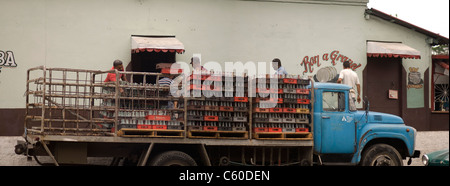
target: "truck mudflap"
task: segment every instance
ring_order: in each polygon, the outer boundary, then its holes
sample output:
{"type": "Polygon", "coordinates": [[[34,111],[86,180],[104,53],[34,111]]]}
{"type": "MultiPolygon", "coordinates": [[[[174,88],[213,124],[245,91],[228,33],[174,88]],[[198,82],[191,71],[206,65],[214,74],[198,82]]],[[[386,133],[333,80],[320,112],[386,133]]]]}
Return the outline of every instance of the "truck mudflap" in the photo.
{"type": "Polygon", "coordinates": [[[420,150],[414,150],[414,152],[412,156],[410,157],[413,158],[419,158],[421,153],[420,150]]]}

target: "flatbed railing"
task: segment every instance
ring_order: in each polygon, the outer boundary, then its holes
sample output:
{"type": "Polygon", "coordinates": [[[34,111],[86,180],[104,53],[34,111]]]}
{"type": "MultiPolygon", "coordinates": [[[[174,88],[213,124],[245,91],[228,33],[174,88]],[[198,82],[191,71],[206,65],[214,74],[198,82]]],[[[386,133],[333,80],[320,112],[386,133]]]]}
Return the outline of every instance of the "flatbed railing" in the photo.
{"type": "Polygon", "coordinates": [[[160,85],[158,80],[162,77],[177,77],[168,74],[145,72],[123,72],[115,70],[106,71],[62,68],[48,68],[41,66],[27,70],[26,105],[25,128],[28,134],[67,136],[113,136],[127,138],[217,139],[228,139],[243,140],[248,139],[301,141],[312,140],[313,130],[313,117],[312,113],[314,96],[313,92],[305,89],[307,85],[315,86],[312,79],[303,79],[297,76],[280,77],[276,90],[268,88],[271,77],[267,77],[263,87],[253,83],[262,78],[232,75],[232,78],[225,78],[226,74],[211,74],[196,76],[189,76],[183,83],[189,82],[191,86],[181,86],[177,87],[186,94],[196,91],[210,91],[198,97],[174,97],[171,93],[170,87],[160,85]],[[260,102],[270,100],[261,96],[259,92],[276,93],[276,107],[272,109],[261,108],[260,102]],[[116,82],[103,82],[109,73],[116,75],[116,82]],[[210,96],[215,90],[222,93],[223,97],[210,96]],[[226,83],[232,83],[233,89],[225,89],[226,83]],[[121,76],[126,76],[129,82],[119,80],[121,76]],[[214,87],[216,81],[224,87],[214,87]],[[243,78],[244,82],[236,83],[238,78],[243,78]],[[213,82],[205,87],[205,81],[213,82]],[[238,86],[245,91],[237,92],[238,86]],[[256,97],[251,96],[256,90],[256,97]]]}

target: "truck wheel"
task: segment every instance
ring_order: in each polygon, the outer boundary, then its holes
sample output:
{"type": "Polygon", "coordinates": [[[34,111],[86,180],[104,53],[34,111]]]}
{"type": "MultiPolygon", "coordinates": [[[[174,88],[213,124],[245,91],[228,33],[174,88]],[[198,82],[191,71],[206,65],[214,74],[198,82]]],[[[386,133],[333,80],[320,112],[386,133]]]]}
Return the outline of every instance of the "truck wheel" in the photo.
{"type": "Polygon", "coordinates": [[[183,152],[179,151],[167,151],[155,156],[149,164],[151,166],[197,166],[197,165],[194,159],[187,154],[183,152]]]}
{"type": "Polygon", "coordinates": [[[403,163],[402,158],[399,152],[393,147],[389,145],[385,144],[376,144],[363,151],[361,162],[360,164],[363,166],[403,166],[403,163]]]}

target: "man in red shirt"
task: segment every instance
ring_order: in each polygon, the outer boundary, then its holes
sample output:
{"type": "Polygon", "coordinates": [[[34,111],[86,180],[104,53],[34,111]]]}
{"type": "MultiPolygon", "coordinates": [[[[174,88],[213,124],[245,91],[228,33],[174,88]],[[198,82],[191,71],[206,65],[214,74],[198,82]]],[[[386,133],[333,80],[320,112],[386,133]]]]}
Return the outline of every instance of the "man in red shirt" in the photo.
{"type": "MultiPolygon", "coordinates": [[[[117,69],[119,71],[124,71],[124,69],[123,64],[121,60],[115,60],[113,63],[113,68],[112,66],[111,70],[117,69]]],[[[116,74],[114,73],[108,73],[106,79],[105,78],[104,82],[112,82],[116,81],[116,74]]],[[[126,76],[123,75],[125,74],[120,74],[120,79],[124,80],[122,81],[127,81],[126,76]]]]}

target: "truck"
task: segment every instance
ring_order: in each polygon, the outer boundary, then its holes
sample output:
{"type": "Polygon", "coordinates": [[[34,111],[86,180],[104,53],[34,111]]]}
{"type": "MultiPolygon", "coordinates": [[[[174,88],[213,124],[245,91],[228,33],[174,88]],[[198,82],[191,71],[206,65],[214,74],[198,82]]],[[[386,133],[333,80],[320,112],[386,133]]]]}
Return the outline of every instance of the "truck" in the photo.
{"type": "Polygon", "coordinates": [[[369,101],[364,99],[364,110],[349,110],[349,86],[335,83],[319,83],[310,78],[303,78],[299,76],[277,76],[251,77],[231,73],[190,75],[186,80],[187,85],[180,90],[188,93],[201,92],[196,96],[172,96],[178,92],[150,80],[165,77],[175,77],[172,70],[162,69],[161,73],[145,72],[126,72],[114,70],[107,71],[63,68],[50,68],[40,66],[27,70],[26,94],[26,109],[23,140],[19,140],[15,148],[15,153],[38,161],[43,156],[49,157],[54,165],[88,164],[87,157],[111,157],[110,165],[161,166],[227,166],[231,165],[244,166],[288,166],[337,165],[388,166],[403,166],[403,160],[419,157],[420,153],[415,147],[416,129],[406,125],[399,116],[369,111],[369,101]],[[116,74],[116,82],[103,81],[108,74],[116,74]],[[126,75],[129,82],[119,81],[122,75],[126,75]],[[263,104],[276,103],[268,108],[263,104]]]}

